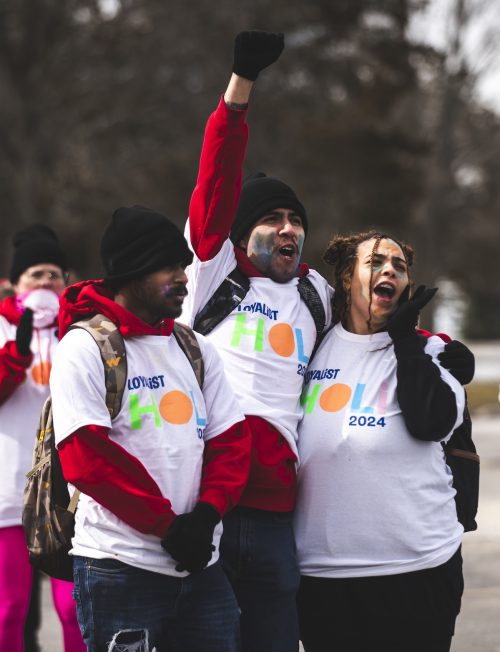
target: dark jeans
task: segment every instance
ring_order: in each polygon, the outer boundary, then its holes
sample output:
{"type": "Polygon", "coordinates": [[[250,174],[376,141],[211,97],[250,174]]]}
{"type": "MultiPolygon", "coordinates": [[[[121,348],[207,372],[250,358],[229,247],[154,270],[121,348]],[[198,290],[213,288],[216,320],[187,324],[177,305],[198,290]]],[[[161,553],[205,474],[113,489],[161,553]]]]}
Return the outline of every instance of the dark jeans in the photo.
{"type": "Polygon", "coordinates": [[[365,652],[369,650],[382,650],[386,652],[449,652],[456,618],[460,610],[463,587],[462,558],[460,548],[447,563],[437,567],[403,574],[356,578],[336,578],[302,577],[298,600],[301,639],[306,652],[365,652]]]}
{"type": "Polygon", "coordinates": [[[243,652],[298,652],[298,626],[296,596],[300,580],[292,524],[292,514],[236,507],[223,519],[224,529],[220,549],[222,565],[234,589],[241,611],[241,643],[243,652]]]}
{"type": "Polygon", "coordinates": [[[156,647],[156,652],[237,652],[239,641],[239,612],[235,597],[220,564],[216,563],[199,573],[195,573],[183,578],[173,577],[136,568],[112,559],[99,560],[75,556],[74,561],[75,592],[78,620],[89,652],[127,651],[150,652],[156,647]]]}

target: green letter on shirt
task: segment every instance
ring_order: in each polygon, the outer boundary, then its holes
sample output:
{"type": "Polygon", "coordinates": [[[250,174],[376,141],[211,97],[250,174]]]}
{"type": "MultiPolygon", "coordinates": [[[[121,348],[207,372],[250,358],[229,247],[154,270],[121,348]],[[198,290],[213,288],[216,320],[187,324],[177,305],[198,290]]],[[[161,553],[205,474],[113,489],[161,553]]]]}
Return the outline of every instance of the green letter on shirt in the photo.
{"type": "Polygon", "coordinates": [[[307,385],[303,390],[300,400],[301,406],[305,406],[305,413],[310,414],[313,410],[315,406],[321,386],[318,382],[314,387],[310,394],[307,394],[307,385]]]}
{"type": "Polygon", "coordinates": [[[141,416],[145,414],[151,413],[154,415],[155,427],[159,428],[161,426],[160,415],[153,396],[151,393],[151,403],[143,406],[139,406],[139,398],[138,394],[130,394],[129,404],[131,423],[132,429],[141,429],[141,416]]]}
{"type": "Polygon", "coordinates": [[[255,351],[262,352],[264,347],[264,319],[259,318],[257,321],[257,328],[255,329],[245,327],[246,318],[246,314],[238,314],[236,317],[235,327],[233,333],[231,341],[231,346],[237,347],[240,346],[242,335],[255,336],[255,351]]]}

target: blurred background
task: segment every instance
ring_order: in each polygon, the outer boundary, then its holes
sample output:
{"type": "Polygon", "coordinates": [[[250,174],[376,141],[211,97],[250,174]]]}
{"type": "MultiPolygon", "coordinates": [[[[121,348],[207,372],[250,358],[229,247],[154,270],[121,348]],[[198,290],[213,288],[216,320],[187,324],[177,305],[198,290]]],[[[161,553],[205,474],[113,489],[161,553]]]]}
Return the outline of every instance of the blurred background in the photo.
{"type": "MultiPolygon", "coordinates": [[[[278,64],[261,75],[254,92],[249,121],[251,130],[245,173],[259,169],[290,182],[307,208],[312,226],[304,258],[328,277],[321,255],[333,233],[377,227],[411,243],[417,252],[414,280],[441,287],[423,325],[469,341],[494,340],[500,336],[500,74],[500,6],[496,0],[278,0],[197,0],[193,2],[150,0],[0,0],[0,277],[8,272],[12,232],[33,221],[45,222],[56,230],[69,253],[74,279],[101,276],[98,247],[103,228],[115,207],[138,202],[157,209],[182,225],[186,218],[191,190],[194,186],[205,121],[224,90],[231,71],[234,34],[243,29],[256,28],[285,32],[287,46],[278,64]]],[[[496,402],[500,369],[493,379],[488,396],[496,402]]]]}
{"type": "MultiPolygon", "coordinates": [[[[278,63],[262,74],[255,88],[249,115],[250,139],[244,172],[263,171],[286,180],[297,192],[308,211],[311,226],[304,258],[328,277],[321,255],[333,233],[378,228],[412,244],[417,252],[414,280],[441,288],[424,316],[424,326],[465,340],[476,354],[477,374],[467,391],[473,409],[475,438],[483,461],[478,532],[465,536],[466,590],[453,651],[499,652],[500,559],[500,449],[498,444],[500,360],[500,51],[500,2],[494,0],[193,0],[0,0],[0,277],[9,272],[12,233],[34,220],[54,227],[68,252],[75,279],[101,276],[98,251],[102,230],[116,206],[140,203],[159,210],[183,226],[195,180],[205,121],[224,91],[231,72],[234,35],[245,28],[285,32],[287,48],[278,63]]],[[[47,605],[44,617],[44,652],[62,649],[54,614],[47,605]]]]}

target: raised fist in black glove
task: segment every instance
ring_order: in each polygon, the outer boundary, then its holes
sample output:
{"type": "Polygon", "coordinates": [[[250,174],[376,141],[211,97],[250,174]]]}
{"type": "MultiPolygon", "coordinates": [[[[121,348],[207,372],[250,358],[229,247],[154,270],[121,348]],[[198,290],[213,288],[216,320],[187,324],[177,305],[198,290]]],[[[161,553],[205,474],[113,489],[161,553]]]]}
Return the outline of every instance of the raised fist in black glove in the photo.
{"type": "Polygon", "coordinates": [[[448,370],[462,385],[466,385],[472,381],[475,370],[475,360],[474,355],[471,350],[462,343],[456,340],[453,340],[446,344],[444,351],[437,356],[442,366],[448,370]]]}
{"type": "Polygon", "coordinates": [[[403,338],[414,333],[417,325],[420,311],[433,297],[437,291],[437,288],[426,289],[425,285],[420,285],[410,299],[409,297],[409,286],[403,293],[400,299],[399,305],[395,313],[389,319],[387,326],[387,330],[393,341],[403,338]]]}
{"type": "Polygon", "coordinates": [[[19,324],[16,333],[16,346],[20,355],[24,357],[30,355],[30,348],[33,332],[33,312],[30,308],[26,308],[21,316],[19,324]]]}
{"type": "Polygon", "coordinates": [[[252,81],[256,80],[260,72],[278,59],[284,47],[284,35],[281,33],[272,33],[258,30],[241,32],[235,37],[233,72],[241,77],[252,81]]]}
{"type": "Polygon", "coordinates": [[[216,509],[208,503],[200,502],[195,507],[192,512],[178,515],[171,524],[161,542],[162,547],[178,562],[176,568],[177,572],[187,571],[191,573],[203,570],[209,562],[215,547],[212,543],[215,526],[220,520],[220,516],[216,509]]]}

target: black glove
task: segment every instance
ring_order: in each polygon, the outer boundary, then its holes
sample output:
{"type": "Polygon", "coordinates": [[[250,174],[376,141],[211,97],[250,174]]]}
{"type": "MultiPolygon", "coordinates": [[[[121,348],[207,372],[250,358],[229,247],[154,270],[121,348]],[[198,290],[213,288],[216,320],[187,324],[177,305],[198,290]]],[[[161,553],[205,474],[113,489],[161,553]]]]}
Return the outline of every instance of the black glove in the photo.
{"type": "Polygon", "coordinates": [[[438,288],[426,289],[424,285],[420,285],[411,298],[408,298],[409,294],[409,287],[405,289],[400,299],[399,306],[396,311],[390,318],[387,324],[387,329],[389,334],[393,341],[399,340],[415,333],[415,329],[417,325],[420,311],[433,297],[437,291],[438,288]]]}
{"type": "Polygon", "coordinates": [[[236,36],[234,50],[233,72],[242,77],[252,81],[256,80],[260,72],[278,59],[284,47],[284,37],[283,33],[273,33],[255,30],[241,32],[236,36]]]}
{"type": "Polygon", "coordinates": [[[161,542],[162,547],[178,562],[176,568],[177,572],[187,571],[191,573],[203,570],[209,562],[215,547],[212,543],[214,528],[220,520],[220,515],[214,507],[207,503],[199,502],[195,507],[192,512],[178,515],[171,524],[161,542]]]}
{"type": "Polygon", "coordinates": [[[474,355],[470,349],[462,343],[456,340],[453,340],[446,344],[444,351],[437,356],[442,366],[448,370],[459,381],[461,385],[467,385],[472,381],[475,370],[475,360],[474,355]]]}
{"type": "Polygon", "coordinates": [[[16,333],[16,346],[20,355],[24,357],[30,355],[30,348],[33,332],[33,312],[30,308],[26,308],[21,317],[16,333]]]}

